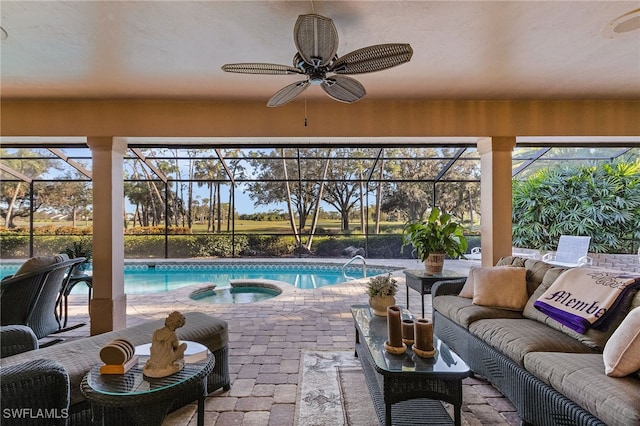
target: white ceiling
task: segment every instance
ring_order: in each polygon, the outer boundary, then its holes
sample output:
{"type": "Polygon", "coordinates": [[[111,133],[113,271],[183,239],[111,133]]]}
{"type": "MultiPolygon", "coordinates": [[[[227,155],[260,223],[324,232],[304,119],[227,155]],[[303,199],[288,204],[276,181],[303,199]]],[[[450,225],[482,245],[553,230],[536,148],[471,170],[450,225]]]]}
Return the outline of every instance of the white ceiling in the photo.
{"type": "MultiPolygon", "coordinates": [[[[280,88],[301,78],[297,76],[269,76],[223,73],[221,65],[236,62],[264,62],[290,65],[295,51],[293,28],[297,15],[315,12],[333,19],[340,37],[339,56],[367,45],[397,42],[410,43],[415,52],[411,61],[398,67],[375,73],[354,76],[367,88],[367,99],[402,98],[442,99],[640,99],[640,13],[615,31],[606,30],[608,22],[640,7],[640,1],[303,1],[11,1],[1,0],[1,25],[9,36],[1,41],[1,98],[194,99],[267,99],[280,88]]],[[[306,93],[309,99],[325,97],[320,87],[310,87],[306,93]]]]}

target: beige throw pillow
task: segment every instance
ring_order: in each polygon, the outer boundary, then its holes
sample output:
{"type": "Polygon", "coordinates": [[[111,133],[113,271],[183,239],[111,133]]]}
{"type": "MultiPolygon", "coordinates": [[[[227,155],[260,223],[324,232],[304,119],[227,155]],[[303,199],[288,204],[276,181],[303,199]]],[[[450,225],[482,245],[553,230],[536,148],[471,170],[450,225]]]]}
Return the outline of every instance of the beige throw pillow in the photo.
{"type": "Polygon", "coordinates": [[[638,371],[640,371],[640,306],[630,311],[617,329],[613,333],[604,348],[603,355],[606,375],[613,377],[622,377],[638,371]]]}
{"type": "Polygon", "coordinates": [[[472,267],[469,271],[467,278],[463,287],[458,295],[460,297],[472,299],[474,295],[474,287],[473,276],[472,271],[479,268],[475,267],[472,267]]]}
{"type": "Polygon", "coordinates": [[[522,311],[528,299],[526,280],[526,269],[521,267],[505,266],[498,266],[487,268],[477,268],[470,271],[470,276],[473,281],[474,290],[473,299],[473,304],[484,306],[517,311],[522,311]]]}

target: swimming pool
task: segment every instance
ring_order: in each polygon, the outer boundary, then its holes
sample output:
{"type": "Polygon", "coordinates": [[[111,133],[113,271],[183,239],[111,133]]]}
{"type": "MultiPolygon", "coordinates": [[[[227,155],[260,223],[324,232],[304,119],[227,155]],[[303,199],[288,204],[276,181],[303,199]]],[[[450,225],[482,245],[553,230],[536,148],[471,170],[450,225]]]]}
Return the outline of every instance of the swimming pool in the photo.
{"type": "MultiPolygon", "coordinates": [[[[363,270],[361,265],[346,267],[345,272],[348,278],[343,277],[341,265],[318,263],[294,263],[242,262],[238,261],[233,263],[185,263],[127,264],[124,272],[125,290],[126,294],[143,294],[169,291],[192,285],[216,285],[220,288],[229,286],[229,280],[236,279],[266,279],[286,282],[299,289],[310,289],[338,284],[353,278],[363,278],[363,270]]],[[[366,267],[366,277],[391,272],[393,268],[373,267],[366,267]]],[[[14,273],[20,265],[14,263],[12,271],[10,264],[2,264],[0,270],[2,276],[14,273]]],[[[87,290],[85,285],[78,285],[73,289],[72,294],[86,294],[87,290]]]]}

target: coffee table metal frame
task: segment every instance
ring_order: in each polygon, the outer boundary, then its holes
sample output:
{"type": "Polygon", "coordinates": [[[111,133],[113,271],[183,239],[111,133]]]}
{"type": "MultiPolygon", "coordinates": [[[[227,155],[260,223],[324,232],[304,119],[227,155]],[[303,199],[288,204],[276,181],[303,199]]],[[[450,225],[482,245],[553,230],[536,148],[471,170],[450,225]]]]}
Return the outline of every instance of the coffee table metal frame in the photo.
{"type": "Polygon", "coordinates": [[[431,294],[431,287],[437,282],[441,281],[456,280],[466,278],[466,274],[451,270],[444,270],[440,273],[436,274],[428,274],[424,268],[422,269],[408,269],[403,271],[405,275],[406,293],[406,298],[407,308],[409,308],[409,288],[410,288],[420,293],[422,301],[422,316],[424,319],[425,313],[424,296],[427,294],[431,294]]]}
{"type": "Polygon", "coordinates": [[[215,366],[215,357],[210,352],[206,360],[194,363],[186,363],[183,369],[172,375],[162,378],[151,378],[144,376],[141,363],[131,368],[127,373],[120,375],[101,375],[99,371],[100,366],[94,366],[84,377],[81,384],[81,391],[90,403],[92,408],[92,421],[104,424],[104,410],[110,408],[120,408],[131,417],[137,425],[160,425],[171,406],[174,399],[188,395],[194,395],[193,400],[198,399],[198,426],[204,426],[204,403],[207,392],[207,378],[215,366]]]}
{"type": "MultiPolygon", "coordinates": [[[[454,425],[459,426],[461,422],[462,388],[462,379],[471,375],[471,371],[464,361],[443,342],[434,336],[434,346],[437,352],[433,358],[421,358],[414,354],[410,346],[403,355],[392,355],[384,350],[384,343],[388,338],[386,318],[373,315],[368,305],[356,305],[351,307],[355,328],[355,354],[360,360],[380,420],[388,426],[392,426],[392,404],[403,403],[396,411],[401,410],[403,419],[409,424],[423,423],[426,413],[421,411],[421,407],[427,407],[434,415],[446,418],[445,423],[451,423],[451,419],[440,403],[428,405],[424,404],[424,399],[445,401],[454,405],[454,425]],[[401,402],[413,399],[423,399],[406,403],[401,402]]],[[[402,312],[403,319],[413,319],[412,314],[404,308],[402,312]]],[[[440,418],[427,424],[442,424],[440,418]]]]}

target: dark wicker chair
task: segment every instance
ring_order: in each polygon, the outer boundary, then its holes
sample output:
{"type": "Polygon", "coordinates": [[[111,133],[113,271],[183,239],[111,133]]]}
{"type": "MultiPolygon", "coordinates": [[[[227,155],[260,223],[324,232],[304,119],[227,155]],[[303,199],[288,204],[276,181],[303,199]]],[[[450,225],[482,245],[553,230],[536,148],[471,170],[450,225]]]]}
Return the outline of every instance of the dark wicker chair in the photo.
{"type": "Polygon", "coordinates": [[[29,326],[39,339],[61,329],[61,325],[57,313],[56,308],[61,290],[69,278],[72,267],[85,260],[83,258],[76,258],[57,262],[47,266],[40,267],[28,272],[19,274],[3,279],[0,283],[0,310],[1,326],[17,324],[29,326]]]}
{"type": "MultiPolygon", "coordinates": [[[[67,373],[63,366],[53,360],[36,359],[0,369],[0,380],[2,425],[68,425],[70,396],[70,381],[67,373]]],[[[0,346],[2,357],[6,357],[28,351],[38,349],[38,342],[36,336],[29,327],[21,325],[0,326],[0,346]]]]}
{"type": "Polygon", "coordinates": [[[39,346],[37,337],[28,326],[20,325],[9,325],[0,327],[0,358],[4,358],[27,351],[38,349],[39,346]]]}
{"type": "Polygon", "coordinates": [[[2,422],[3,426],[15,425],[19,426],[40,425],[67,425],[69,417],[70,386],[67,371],[58,363],[52,360],[38,359],[0,369],[0,383],[2,422]]]}

